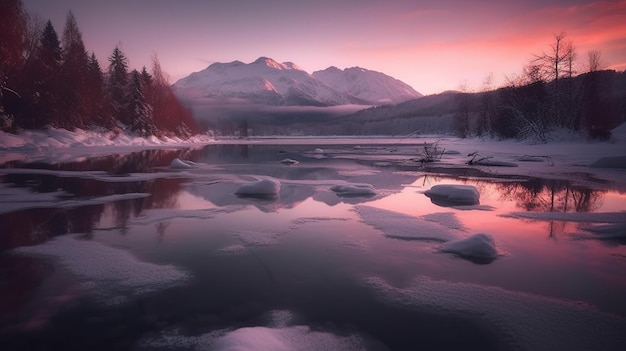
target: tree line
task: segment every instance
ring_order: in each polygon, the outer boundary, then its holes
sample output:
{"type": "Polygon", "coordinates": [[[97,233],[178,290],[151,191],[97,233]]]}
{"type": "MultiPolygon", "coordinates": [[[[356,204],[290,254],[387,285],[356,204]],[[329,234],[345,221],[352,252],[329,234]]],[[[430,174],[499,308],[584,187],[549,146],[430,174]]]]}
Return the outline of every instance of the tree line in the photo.
{"type": "Polygon", "coordinates": [[[545,142],[549,131],[555,127],[584,132],[591,139],[607,140],[610,136],[610,130],[626,120],[626,73],[602,69],[604,65],[599,51],[591,51],[580,61],[573,41],[569,40],[565,33],[555,35],[549,51],[534,55],[524,68],[521,75],[507,78],[506,86],[496,90],[491,89],[491,77],[487,78],[480,93],[471,93],[463,88],[456,99],[457,107],[454,117],[454,128],[457,135],[463,137],[471,135],[488,135],[506,138],[534,138],[545,142]]]}
{"type": "Polygon", "coordinates": [[[181,104],[174,94],[157,58],[153,57],[150,73],[146,68],[129,70],[129,61],[117,46],[108,58],[108,67],[103,71],[94,53],[86,50],[76,19],[71,10],[67,15],[64,29],[60,38],[50,20],[44,22],[26,13],[20,0],[0,0],[0,129],[10,131],[51,127],[68,129],[100,127],[117,132],[129,131],[142,136],[172,136],[187,137],[199,131],[190,111],[181,104]]]}

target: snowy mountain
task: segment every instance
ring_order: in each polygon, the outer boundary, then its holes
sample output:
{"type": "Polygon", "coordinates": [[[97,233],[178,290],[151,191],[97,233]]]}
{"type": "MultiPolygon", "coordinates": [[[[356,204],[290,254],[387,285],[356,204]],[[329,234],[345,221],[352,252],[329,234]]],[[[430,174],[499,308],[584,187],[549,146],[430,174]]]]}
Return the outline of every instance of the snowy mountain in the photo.
{"type": "Polygon", "coordinates": [[[247,64],[237,61],[226,63],[214,63],[202,71],[193,73],[187,77],[181,79],[174,84],[174,88],[177,93],[187,98],[192,97],[209,97],[233,101],[244,100],[249,102],[273,105],[329,106],[347,104],[365,104],[367,103],[348,94],[337,91],[324,84],[291,62],[279,63],[269,58],[262,57],[251,63],[247,64]]]}
{"type": "Polygon", "coordinates": [[[409,86],[393,78],[380,73],[359,68],[352,68],[342,71],[334,67],[311,75],[295,64],[290,62],[279,63],[270,58],[262,57],[248,64],[238,61],[227,63],[214,63],[205,69],[178,80],[174,85],[175,93],[185,99],[210,98],[220,102],[247,102],[271,105],[330,106],[349,104],[369,105],[404,101],[422,96],[409,86]]]}
{"type": "Polygon", "coordinates": [[[396,104],[421,97],[422,95],[411,87],[401,81],[380,72],[365,69],[358,67],[354,67],[341,70],[333,66],[324,70],[315,72],[311,75],[325,84],[341,92],[347,93],[360,99],[368,101],[374,104],[396,104]]]}

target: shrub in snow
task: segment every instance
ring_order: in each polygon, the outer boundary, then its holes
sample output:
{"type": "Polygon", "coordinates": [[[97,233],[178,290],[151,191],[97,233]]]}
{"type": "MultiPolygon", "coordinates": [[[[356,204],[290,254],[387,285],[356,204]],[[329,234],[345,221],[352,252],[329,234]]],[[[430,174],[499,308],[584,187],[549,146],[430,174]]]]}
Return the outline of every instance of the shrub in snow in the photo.
{"type": "Polygon", "coordinates": [[[493,237],[489,234],[479,233],[464,239],[460,239],[447,242],[438,247],[440,251],[445,252],[452,253],[476,263],[489,263],[497,258],[498,254],[493,237]]]}
{"type": "Polygon", "coordinates": [[[479,204],[480,195],[476,187],[469,185],[443,184],[433,186],[432,188],[424,193],[434,203],[441,206],[470,205],[475,205],[479,204]]]}
{"type": "Polygon", "coordinates": [[[172,169],[187,169],[191,168],[196,164],[194,163],[195,162],[182,160],[178,158],[176,158],[171,162],[170,167],[172,169]]]}
{"type": "Polygon", "coordinates": [[[376,190],[372,186],[368,184],[364,184],[362,185],[339,185],[333,186],[329,189],[334,192],[341,196],[372,196],[376,194],[376,190]]]}
{"type": "Polygon", "coordinates": [[[280,183],[277,181],[269,179],[263,179],[261,180],[241,185],[235,193],[235,194],[239,196],[256,197],[273,197],[278,196],[280,189],[280,183]]]}

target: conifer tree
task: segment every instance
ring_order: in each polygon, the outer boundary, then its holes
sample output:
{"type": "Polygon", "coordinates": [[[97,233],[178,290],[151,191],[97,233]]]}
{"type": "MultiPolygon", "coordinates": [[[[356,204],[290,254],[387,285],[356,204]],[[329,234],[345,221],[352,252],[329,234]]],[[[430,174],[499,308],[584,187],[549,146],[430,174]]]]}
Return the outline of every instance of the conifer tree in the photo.
{"type": "Polygon", "coordinates": [[[154,124],[152,117],[152,107],[146,103],[144,92],[144,86],[142,76],[137,70],[133,70],[130,75],[129,90],[128,97],[129,97],[126,115],[130,118],[130,126],[131,130],[143,136],[157,135],[157,129],[154,124]]]}
{"type": "Polygon", "coordinates": [[[128,60],[117,46],[109,58],[108,77],[106,85],[106,95],[111,111],[112,117],[118,122],[120,122],[128,126],[130,123],[130,119],[125,116],[125,107],[128,101],[126,93],[126,89],[128,85],[128,60]]]}
{"type": "Polygon", "coordinates": [[[82,39],[82,35],[79,29],[75,18],[71,10],[67,16],[64,30],[62,38],[63,60],[61,67],[61,75],[63,83],[59,92],[62,104],[61,109],[63,114],[62,119],[58,124],[67,128],[84,127],[89,123],[87,103],[84,93],[87,89],[87,79],[89,68],[89,62],[87,53],[82,39]]]}
{"type": "Polygon", "coordinates": [[[59,98],[58,93],[60,82],[59,70],[62,62],[62,56],[60,44],[57,33],[49,20],[45,26],[40,38],[40,42],[32,59],[26,63],[23,75],[23,82],[20,89],[23,90],[22,97],[24,108],[16,122],[22,127],[27,128],[39,128],[49,125],[55,125],[56,121],[60,120],[59,98]]]}
{"type": "Polygon", "coordinates": [[[104,90],[104,77],[98,61],[94,53],[92,52],[88,62],[88,70],[86,80],[85,100],[87,104],[87,117],[97,125],[108,128],[112,128],[114,124],[112,119],[106,108],[104,90]]]}

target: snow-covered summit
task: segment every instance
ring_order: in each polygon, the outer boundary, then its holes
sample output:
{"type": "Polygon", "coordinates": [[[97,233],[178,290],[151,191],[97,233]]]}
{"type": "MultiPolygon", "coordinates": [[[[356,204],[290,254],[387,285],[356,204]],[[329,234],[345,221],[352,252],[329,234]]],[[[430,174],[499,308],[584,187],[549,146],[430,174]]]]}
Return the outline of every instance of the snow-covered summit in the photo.
{"type": "Polygon", "coordinates": [[[369,101],[374,104],[396,104],[421,97],[422,95],[407,84],[383,73],[358,67],[353,67],[342,70],[336,67],[332,66],[324,70],[313,72],[313,76],[321,81],[325,84],[332,87],[340,92],[344,92],[363,100],[369,101]]]}
{"type": "Polygon", "coordinates": [[[260,57],[249,64],[238,61],[227,63],[215,63],[200,71],[181,79],[174,84],[175,91],[179,96],[189,99],[206,97],[224,100],[244,101],[272,105],[330,106],[348,104],[370,105],[385,103],[397,103],[422,96],[408,85],[382,73],[356,67],[343,70],[333,67],[310,74],[293,62],[279,62],[267,57],[260,57]]]}

